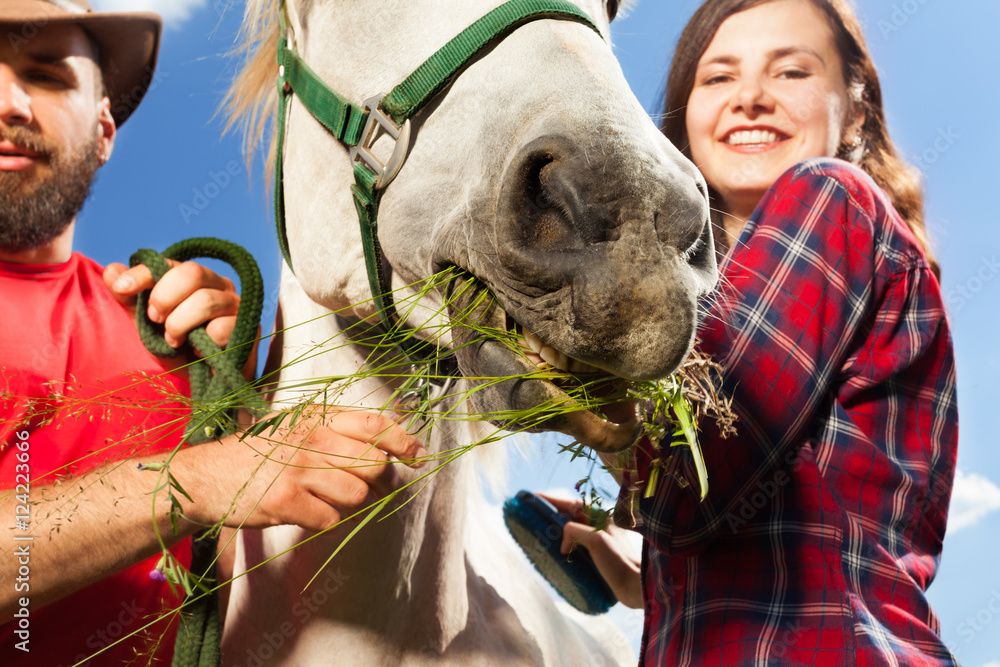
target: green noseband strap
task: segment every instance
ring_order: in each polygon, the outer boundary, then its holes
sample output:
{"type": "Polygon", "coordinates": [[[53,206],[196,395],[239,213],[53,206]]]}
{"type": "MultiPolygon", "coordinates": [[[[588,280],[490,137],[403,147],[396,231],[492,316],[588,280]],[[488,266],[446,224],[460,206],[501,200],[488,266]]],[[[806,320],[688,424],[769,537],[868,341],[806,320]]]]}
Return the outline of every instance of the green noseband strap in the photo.
{"type": "Polygon", "coordinates": [[[389,277],[385,275],[377,232],[377,214],[381,193],[403,162],[409,139],[409,119],[449,83],[467,63],[488,46],[528,22],[541,19],[567,20],[582,23],[601,34],[589,17],[567,0],[511,0],[483,16],[429,58],[381,100],[370,100],[359,108],[328,87],[288,44],[283,5],[280,12],[280,33],[277,60],[279,65],[278,88],[277,154],[275,162],[275,218],[280,248],[288,267],[292,267],[285,227],[283,188],[283,152],[287,107],[292,95],[296,95],[305,107],[335,138],[353,149],[355,183],[351,188],[359,219],[370,288],[383,325],[412,358],[424,355],[413,347],[424,345],[411,336],[401,336],[392,299],[389,277]],[[375,135],[376,124],[397,138],[397,147],[388,165],[381,165],[366,152],[375,135]]]}

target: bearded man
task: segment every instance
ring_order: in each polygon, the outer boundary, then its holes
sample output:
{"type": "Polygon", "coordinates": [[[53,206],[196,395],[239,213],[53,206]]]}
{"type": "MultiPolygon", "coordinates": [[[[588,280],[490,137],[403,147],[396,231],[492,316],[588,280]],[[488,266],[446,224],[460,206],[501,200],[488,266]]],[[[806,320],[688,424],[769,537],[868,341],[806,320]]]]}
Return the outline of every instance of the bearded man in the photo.
{"type": "MultiPolygon", "coordinates": [[[[110,158],[118,130],[142,99],[155,67],[161,20],[153,13],[95,13],[84,0],[0,0],[0,285],[0,311],[5,315],[0,334],[0,516],[7,528],[0,537],[0,664],[66,665],[79,663],[117,665],[142,655],[170,661],[179,595],[163,580],[165,562],[188,563],[190,552],[186,539],[200,527],[220,523],[252,529],[289,523],[321,531],[364,503],[370,486],[387,493],[392,475],[385,453],[409,459],[423,455],[416,440],[387,418],[354,411],[308,418],[275,440],[233,436],[178,452],[169,467],[192,500],[179,497],[183,512],[172,518],[168,488],[142,466],[160,461],[178,445],[186,416],[187,379],[167,361],[150,356],[137,337],[129,307],[136,292],[153,286],[148,269],[112,265],[106,270],[71,249],[78,215],[98,169],[110,158]],[[342,459],[366,459],[361,467],[343,468],[342,459]]],[[[167,341],[178,347],[192,328],[207,322],[209,335],[220,345],[227,343],[239,299],[231,283],[195,263],[174,266],[151,292],[149,316],[165,326],[167,341]]]]}

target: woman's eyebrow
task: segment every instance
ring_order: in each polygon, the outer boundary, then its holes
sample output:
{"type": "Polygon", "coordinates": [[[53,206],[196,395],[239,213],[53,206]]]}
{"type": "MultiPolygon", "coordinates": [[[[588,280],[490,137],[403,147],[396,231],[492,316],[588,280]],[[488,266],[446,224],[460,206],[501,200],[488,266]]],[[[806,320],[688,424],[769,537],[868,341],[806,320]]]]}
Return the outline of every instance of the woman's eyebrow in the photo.
{"type": "Polygon", "coordinates": [[[732,55],[719,55],[703,62],[701,65],[720,64],[731,65],[735,65],[739,63],[740,59],[732,55]]]}
{"type": "Polygon", "coordinates": [[[767,53],[769,61],[792,55],[803,53],[811,56],[819,60],[822,64],[826,64],[825,60],[818,52],[811,48],[806,46],[790,46],[773,50],[767,53]]]}

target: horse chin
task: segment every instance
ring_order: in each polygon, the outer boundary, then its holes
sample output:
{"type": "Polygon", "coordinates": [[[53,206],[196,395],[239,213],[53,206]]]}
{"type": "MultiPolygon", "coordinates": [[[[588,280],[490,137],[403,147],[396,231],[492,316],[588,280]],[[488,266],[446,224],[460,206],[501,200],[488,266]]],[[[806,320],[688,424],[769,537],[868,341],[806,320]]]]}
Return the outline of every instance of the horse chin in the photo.
{"type": "Polygon", "coordinates": [[[469,398],[475,410],[493,424],[506,429],[532,432],[555,431],[564,433],[597,452],[616,452],[625,450],[636,443],[642,432],[638,402],[626,397],[627,380],[608,373],[575,374],[540,368],[522,352],[512,349],[509,343],[483,333],[490,330],[513,330],[510,319],[502,309],[493,304],[476,312],[476,327],[460,326],[455,327],[456,356],[461,373],[475,386],[469,398]],[[602,416],[580,404],[562,387],[578,381],[587,383],[591,395],[596,393],[606,397],[607,402],[601,405],[602,416]]]}

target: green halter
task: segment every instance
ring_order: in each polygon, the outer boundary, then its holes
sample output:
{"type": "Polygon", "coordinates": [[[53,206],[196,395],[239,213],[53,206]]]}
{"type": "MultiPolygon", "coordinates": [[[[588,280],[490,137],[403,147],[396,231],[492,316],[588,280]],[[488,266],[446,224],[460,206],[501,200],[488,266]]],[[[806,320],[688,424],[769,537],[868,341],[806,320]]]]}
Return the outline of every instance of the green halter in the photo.
{"type": "Polygon", "coordinates": [[[506,36],[525,23],[540,19],[554,19],[581,22],[601,34],[586,14],[566,0],[510,0],[479,19],[429,58],[387,95],[371,97],[359,108],[334,91],[304,62],[296,51],[287,47],[287,29],[283,3],[280,12],[280,31],[277,59],[279,65],[278,88],[277,154],[275,162],[275,216],[279,246],[288,265],[292,269],[285,226],[283,190],[283,147],[288,103],[291,95],[297,95],[304,106],[335,138],[350,147],[356,182],[351,188],[359,219],[370,289],[383,326],[412,357],[422,356],[414,337],[400,335],[388,277],[383,270],[382,255],[377,235],[377,210],[382,193],[404,162],[411,137],[410,118],[447,85],[466,63],[498,38],[506,36]],[[397,142],[388,164],[382,164],[370,152],[379,126],[397,142]]]}

